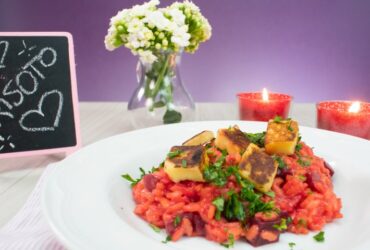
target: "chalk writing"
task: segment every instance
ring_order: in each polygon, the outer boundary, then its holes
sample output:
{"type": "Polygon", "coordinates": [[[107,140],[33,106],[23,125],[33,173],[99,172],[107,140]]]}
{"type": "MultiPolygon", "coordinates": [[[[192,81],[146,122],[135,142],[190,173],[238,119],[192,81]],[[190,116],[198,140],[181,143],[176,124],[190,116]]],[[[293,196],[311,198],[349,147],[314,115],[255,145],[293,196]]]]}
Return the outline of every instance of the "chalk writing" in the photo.
{"type": "Polygon", "coordinates": [[[40,62],[41,65],[45,67],[49,67],[55,64],[55,63],[57,59],[57,55],[56,51],[52,48],[51,47],[48,47],[44,48],[35,56],[25,64],[22,68],[24,70],[30,67],[38,74],[41,79],[45,79],[45,77],[34,65],[35,62],[40,62]],[[52,59],[50,63],[45,63],[43,57],[46,52],[50,51],[52,55],[52,59]]]}
{"type": "Polygon", "coordinates": [[[3,68],[7,67],[4,64],[4,60],[8,50],[9,44],[9,42],[7,41],[0,41],[0,45],[4,44],[4,49],[2,54],[0,58],[0,69],[3,68]]]}
{"type": "Polygon", "coordinates": [[[22,129],[29,132],[48,131],[54,131],[59,125],[60,118],[61,116],[63,105],[63,95],[60,91],[56,90],[52,90],[43,94],[38,104],[38,109],[36,110],[30,110],[24,113],[19,121],[19,123],[22,129]],[[29,116],[33,115],[37,115],[41,117],[45,117],[46,114],[43,111],[43,104],[45,99],[47,98],[51,98],[51,96],[56,96],[59,98],[58,102],[58,106],[54,121],[52,125],[53,126],[33,127],[29,126],[31,125],[24,125],[25,121],[29,116]]]}

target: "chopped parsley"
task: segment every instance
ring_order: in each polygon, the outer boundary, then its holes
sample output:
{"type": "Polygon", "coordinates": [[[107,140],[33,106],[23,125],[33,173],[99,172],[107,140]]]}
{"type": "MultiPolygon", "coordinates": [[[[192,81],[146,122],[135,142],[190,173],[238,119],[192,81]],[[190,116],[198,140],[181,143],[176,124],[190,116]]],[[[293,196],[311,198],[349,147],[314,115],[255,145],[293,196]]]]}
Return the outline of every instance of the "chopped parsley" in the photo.
{"type": "Polygon", "coordinates": [[[274,117],[273,122],[278,123],[282,122],[283,120],[283,118],[282,117],[277,115],[277,116],[274,117]]]}
{"type": "Polygon", "coordinates": [[[273,225],[274,228],[280,231],[288,230],[287,229],[287,219],[283,218],[282,218],[280,222],[280,224],[277,224],[273,225]]]}
{"type": "Polygon", "coordinates": [[[265,192],[265,195],[269,196],[273,198],[275,197],[275,192],[273,191],[267,191],[269,192],[265,192]]]}
{"type": "Polygon", "coordinates": [[[182,152],[181,150],[174,150],[176,151],[172,151],[167,154],[168,158],[171,159],[180,155],[182,152]]]}
{"type": "Polygon", "coordinates": [[[273,158],[278,164],[278,168],[281,169],[283,169],[287,167],[286,164],[280,156],[274,155],[273,158]]]}
{"type": "Polygon", "coordinates": [[[125,179],[130,182],[131,182],[131,187],[135,186],[146,174],[145,170],[144,169],[140,167],[139,169],[140,169],[141,174],[140,178],[135,179],[130,176],[129,174],[124,174],[120,176],[125,179]]]}
{"type": "Polygon", "coordinates": [[[228,239],[228,241],[224,243],[221,243],[221,245],[227,248],[230,248],[234,246],[234,236],[233,234],[229,234],[228,239]]]}
{"type": "Polygon", "coordinates": [[[294,131],[291,125],[291,121],[288,125],[287,129],[292,132],[294,131]]]}
{"type": "Polygon", "coordinates": [[[182,159],[182,164],[181,164],[183,168],[186,168],[187,166],[187,161],[184,159],[182,159]]]}
{"type": "Polygon", "coordinates": [[[179,224],[180,225],[182,219],[181,218],[179,215],[177,215],[174,220],[173,223],[173,224],[176,228],[179,224]]]}
{"type": "Polygon", "coordinates": [[[217,209],[215,214],[215,218],[216,220],[220,220],[221,218],[221,213],[223,212],[224,208],[225,200],[221,197],[217,197],[217,198],[213,200],[212,204],[215,205],[216,209],[217,209]]]}
{"type": "Polygon", "coordinates": [[[245,209],[242,203],[238,194],[233,192],[232,192],[229,197],[229,198],[225,203],[225,209],[224,214],[227,220],[233,220],[244,221],[246,218],[246,214],[245,209]]]}
{"type": "Polygon", "coordinates": [[[255,144],[260,147],[264,147],[264,144],[266,132],[261,132],[263,133],[245,133],[245,135],[250,142],[255,144]]]}
{"type": "Polygon", "coordinates": [[[286,220],[287,224],[291,224],[292,223],[292,219],[289,215],[289,218],[288,216],[286,220]]]}
{"type": "Polygon", "coordinates": [[[168,235],[165,240],[161,241],[161,242],[165,244],[171,241],[172,239],[170,235],[168,235]]]}
{"type": "Polygon", "coordinates": [[[158,233],[162,230],[158,227],[152,224],[149,224],[149,225],[153,230],[154,231],[158,233]]]}
{"type": "Polygon", "coordinates": [[[297,163],[304,167],[310,166],[311,164],[311,162],[307,160],[305,160],[301,157],[299,157],[297,161],[297,163]]]}
{"type": "Polygon", "coordinates": [[[324,231],[320,231],[319,233],[312,237],[318,242],[324,242],[325,240],[324,231]]]}
{"type": "Polygon", "coordinates": [[[297,244],[293,242],[289,242],[288,244],[290,248],[290,250],[294,250],[293,249],[296,245],[297,244]]]}

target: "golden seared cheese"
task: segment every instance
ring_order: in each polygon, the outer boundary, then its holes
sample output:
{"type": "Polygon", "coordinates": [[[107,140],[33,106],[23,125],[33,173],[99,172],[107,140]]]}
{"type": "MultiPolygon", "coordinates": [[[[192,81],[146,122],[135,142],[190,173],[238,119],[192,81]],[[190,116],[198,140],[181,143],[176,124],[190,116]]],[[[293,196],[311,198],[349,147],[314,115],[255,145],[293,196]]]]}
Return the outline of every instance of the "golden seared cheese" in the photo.
{"type": "Polygon", "coordinates": [[[169,176],[172,181],[177,182],[188,180],[194,181],[203,182],[204,180],[202,172],[203,168],[208,164],[208,159],[205,148],[200,145],[196,146],[176,146],[172,147],[168,157],[165,161],[164,166],[164,170],[169,176]]]}
{"type": "Polygon", "coordinates": [[[270,155],[266,154],[263,150],[256,145],[251,143],[246,150],[242,156],[241,161],[239,165],[239,172],[243,178],[248,180],[253,183],[256,189],[262,192],[268,192],[271,188],[274,178],[276,174],[278,165],[273,159],[270,155]]]}
{"type": "Polygon", "coordinates": [[[214,133],[211,131],[202,131],[202,132],[194,136],[186,141],[181,145],[186,146],[191,146],[202,145],[211,141],[214,139],[214,133]]]}
{"type": "Polygon", "coordinates": [[[265,137],[265,148],[266,152],[270,154],[289,155],[294,154],[296,145],[298,141],[299,133],[298,122],[291,120],[284,120],[277,122],[273,120],[270,120],[267,129],[265,137]]]}
{"type": "Polygon", "coordinates": [[[235,126],[230,128],[224,129],[219,129],[217,135],[215,142],[216,147],[220,149],[225,150],[230,154],[237,154],[235,153],[241,154],[244,152],[250,143],[250,142],[244,134],[239,128],[239,127],[235,125],[235,126]]]}

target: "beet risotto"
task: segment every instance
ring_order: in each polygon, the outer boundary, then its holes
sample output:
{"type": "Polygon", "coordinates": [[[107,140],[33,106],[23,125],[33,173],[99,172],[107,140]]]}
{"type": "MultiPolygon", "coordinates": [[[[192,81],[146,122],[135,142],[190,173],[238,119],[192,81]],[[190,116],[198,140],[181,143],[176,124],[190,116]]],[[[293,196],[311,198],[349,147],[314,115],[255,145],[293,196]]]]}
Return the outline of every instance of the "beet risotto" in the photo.
{"type": "MultiPolygon", "coordinates": [[[[289,232],[297,234],[306,234],[311,231],[321,231],[325,224],[342,217],[341,211],[341,200],[334,194],[332,180],[333,170],[322,158],[315,156],[311,148],[300,139],[298,124],[294,120],[277,117],[268,123],[267,130],[261,133],[244,133],[236,126],[218,130],[216,137],[212,131],[202,131],[179,146],[172,147],[165,160],[158,168],[153,168],[148,174],[141,168],[142,176],[138,179],[133,179],[128,174],[121,176],[132,182],[133,197],[136,203],[135,213],[150,224],[156,230],[165,229],[168,235],[167,240],[177,241],[184,236],[200,236],[228,247],[233,245],[236,240],[244,240],[253,246],[257,246],[277,242],[281,233],[289,232]]],[[[324,231],[313,237],[318,241],[324,241],[324,231]]]]}

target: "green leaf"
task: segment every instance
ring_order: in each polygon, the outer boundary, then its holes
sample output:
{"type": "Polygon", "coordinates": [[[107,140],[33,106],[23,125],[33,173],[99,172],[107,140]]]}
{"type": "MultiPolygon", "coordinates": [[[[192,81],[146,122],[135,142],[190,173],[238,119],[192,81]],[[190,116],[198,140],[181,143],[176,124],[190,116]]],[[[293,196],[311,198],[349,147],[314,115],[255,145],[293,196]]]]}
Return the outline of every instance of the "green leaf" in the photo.
{"type": "Polygon", "coordinates": [[[261,132],[263,133],[245,133],[245,135],[250,142],[255,144],[260,147],[264,147],[265,136],[266,132],[261,132]]]}
{"type": "Polygon", "coordinates": [[[297,163],[304,167],[310,166],[311,164],[311,162],[307,160],[305,160],[300,157],[299,157],[297,161],[297,163]]]}
{"type": "Polygon", "coordinates": [[[266,195],[271,197],[274,198],[275,197],[275,193],[273,191],[272,191],[265,192],[266,195]]]}
{"type": "Polygon", "coordinates": [[[325,240],[324,232],[322,231],[319,232],[319,233],[312,237],[318,242],[324,242],[325,240]]]}
{"type": "Polygon", "coordinates": [[[167,109],[163,117],[163,123],[166,124],[177,123],[181,121],[182,117],[181,113],[175,110],[171,110],[167,109]]]}
{"type": "Polygon", "coordinates": [[[165,244],[171,241],[172,239],[170,235],[168,235],[165,240],[164,240],[161,242],[165,244]]]}
{"type": "Polygon", "coordinates": [[[181,150],[174,150],[176,151],[172,151],[167,154],[168,158],[172,159],[173,158],[180,155],[182,152],[181,150]]]}
{"type": "Polygon", "coordinates": [[[149,224],[149,225],[153,230],[154,231],[158,233],[162,230],[158,227],[152,224],[149,224]]]}
{"type": "Polygon", "coordinates": [[[274,155],[272,156],[274,160],[278,163],[278,167],[279,169],[283,169],[287,167],[286,164],[280,156],[274,155]]]}
{"type": "Polygon", "coordinates": [[[224,205],[225,201],[222,197],[217,197],[217,198],[213,200],[212,204],[215,205],[216,209],[217,209],[216,212],[215,216],[216,220],[220,220],[221,218],[221,211],[222,213],[224,209],[224,205]]]}
{"type": "Polygon", "coordinates": [[[277,224],[273,225],[273,228],[278,229],[276,230],[282,231],[287,229],[287,220],[284,218],[282,218],[280,222],[280,224],[277,224]]]}
{"type": "Polygon", "coordinates": [[[184,159],[182,159],[182,167],[185,168],[187,167],[187,161],[184,159]]]}
{"type": "Polygon", "coordinates": [[[180,216],[178,214],[175,218],[173,223],[176,228],[179,224],[180,224],[182,220],[180,216]]]}
{"type": "Polygon", "coordinates": [[[282,117],[277,115],[277,116],[274,117],[273,122],[279,123],[283,121],[283,118],[282,117]]]}
{"type": "Polygon", "coordinates": [[[224,243],[221,243],[221,245],[227,248],[230,248],[234,246],[234,240],[235,242],[234,237],[234,235],[233,234],[229,234],[228,239],[228,241],[224,243]]]}
{"type": "Polygon", "coordinates": [[[288,244],[290,248],[290,250],[294,250],[293,249],[296,245],[297,244],[293,242],[289,242],[288,244]]]}

